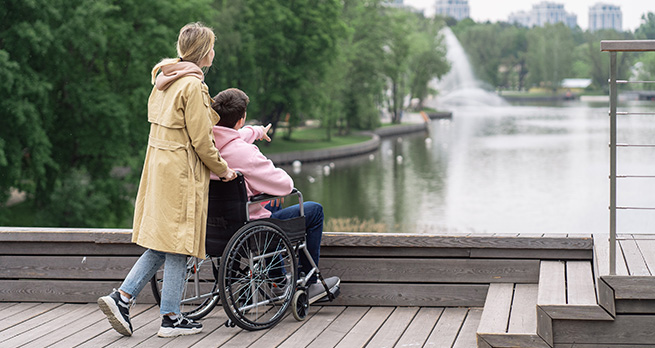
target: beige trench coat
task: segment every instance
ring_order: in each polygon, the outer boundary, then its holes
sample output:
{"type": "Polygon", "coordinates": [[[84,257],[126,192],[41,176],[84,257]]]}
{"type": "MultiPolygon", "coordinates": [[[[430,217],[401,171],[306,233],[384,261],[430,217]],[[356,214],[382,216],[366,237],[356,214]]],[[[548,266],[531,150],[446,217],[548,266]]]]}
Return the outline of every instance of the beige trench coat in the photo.
{"type": "Polygon", "coordinates": [[[165,252],[190,255],[205,258],[205,241],[210,171],[221,174],[227,169],[227,164],[221,157],[214,144],[212,128],[218,121],[219,117],[211,107],[211,99],[207,86],[196,77],[186,76],[177,80],[167,89],[163,91],[153,88],[148,103],[148,120],[151,124],[148,146],[144,166],[135,204],[132,241],[143,247],[165,252]]]}

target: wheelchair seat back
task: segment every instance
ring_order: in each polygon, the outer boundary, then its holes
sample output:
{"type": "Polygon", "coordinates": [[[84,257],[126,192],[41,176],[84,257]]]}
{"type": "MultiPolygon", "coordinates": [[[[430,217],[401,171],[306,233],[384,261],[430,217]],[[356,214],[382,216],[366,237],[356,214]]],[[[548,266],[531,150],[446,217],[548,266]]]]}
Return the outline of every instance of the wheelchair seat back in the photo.
{"type": "Polygon", "coordinates": [[[244,179],[243,175],[239,173],[236,179],[228,182],[224,182],[215,180],[210,180],[206,241],[206,251],[208,255],[220,257],[225,247],[229,240],[236,231],[246,223],[247,219],[247,206],[248,198],[244,179]]]}

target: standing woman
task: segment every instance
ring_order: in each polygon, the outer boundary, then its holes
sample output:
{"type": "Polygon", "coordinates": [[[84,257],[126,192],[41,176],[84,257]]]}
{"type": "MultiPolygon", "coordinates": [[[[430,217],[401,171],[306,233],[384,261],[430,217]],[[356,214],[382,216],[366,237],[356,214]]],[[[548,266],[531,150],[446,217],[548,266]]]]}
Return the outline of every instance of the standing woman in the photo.
{"type": "Polygon", "coordinates": [[[212,30],[199,23],[192,23],[183,27],[180,31],[177,43],[178,58],[163,60],[152,69],[152,82],[154,86],[148,101],[148,120],[151,124],[147,152],[135,206],[132,241],[147,249],[137,261],[119,288],[111,294],[98,299],[99,306],[115,330],[128,337],[133,331],[129,315],[129,306],[163,263],[164,271],[160,310],[163,320],[157,336],[170,337],[199,333],[203,325],[182,316],[180,310],[187,256],[205,257],[205,240],[210,172],[219,173],[222,180],[231,180],[237,177],[221,157],[214,144],[212,128],[219,120],[218,114],[211,108],[212,100],[204,81],[203,68],[211,66],[215,53],[213,48],[215,36],[212,30]]]}

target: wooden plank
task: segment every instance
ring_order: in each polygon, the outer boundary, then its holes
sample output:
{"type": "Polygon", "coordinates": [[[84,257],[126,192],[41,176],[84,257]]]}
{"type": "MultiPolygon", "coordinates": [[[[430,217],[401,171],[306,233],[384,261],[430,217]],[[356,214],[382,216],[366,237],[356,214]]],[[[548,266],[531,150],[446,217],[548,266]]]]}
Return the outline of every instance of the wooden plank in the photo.
{"type": "Polygon", "coordinates": [[[321,271],[326,274],[339,276],[343,282],[387,282],[420,283],[430,282],[441,283],[448,283],[452,282],[465,283],[513,282],[526,283],[536,283],[538,280],[539,260],[464,259],[399,259],[377,258],[366,259],[350,258],[333,259],[321,260],[321,271]]]}
{"type": "MultiPolygon", "coordinates": [[[[29,346],[38,347],[67,347],[65,346],[71,347],[75,345],[71,343],[71,336],[72,336],[79,332],[84,331],[91,326],[101,321],[106,321],[106,316],[98,309],[97,305],[92,304],[88,304],[92,309],[82,317],[78,317],[77,320],[73,319],[66,325],[61,325],[61,322],[55,321],[56,325],[59,325],[59,327],[46,335],[43,335],[34,341],[30,342],[29,346]],[[62,341],[67,343],[63,345],[62,346],[62,341]]],[[[93,337],[95,335],[87,333],[84,339],[85,340],[93,337]]],[[[102,327],[106,330],[106,326],[102,327]]]]}
{"type": "Polygon", "coordinates": [[[364,347],[392,313],[394,308],[392,307],[372,307],[366,314],[339,343],[335,348],[347,348],[364,347]]]}
{"type": "Polygon", "coordinates": [[[508,327],[507,332],[510,333],[529,334],[536,333],[537,325],[536,307],[537,303],[538,288],[538,284],[515,284],[514,297],[512,301],[508,327]]]}
{"type": "Polygon", "coordinates": [[[436,307],[459,306],[481,307],[484,303],[488,287],[488,284],[402,284],[402,286],[392,283],[347,283],[341,282],[341,295],[332,302],[325,303],[322,305],[351,306],[428,306],[436,307]]]}
{"type": "Polygon", "coordinates": [[[12,325],[5,321],[8,319],[12,319],[15,320],[17,315],[33,313],[35,307],[43,305],[40,303],[26,302],[28,303],[6,303],[11,305],[0,311],[0,331],[7,327],[12,325]]]}
{"type": "Polygon", "coordinates": [[[514,291],[514,284],[510,283],[501,283],[497,284],[490,284],[482,315],[480,324],[478,330],[478,334],[483,336],[489,333],[506,333],[508,324],[514,291]]]}
{"type": "MultiPolygon", "coordinates": [[[[442,248],[487,248],[550,249],[592,249],[592,241],[584,238],[571,238],[557,235],[547,238],[530,236],[526,237],[505,237],[477,236],[467,237],[463,234],[444,236],[419,234],[363,233],[324,232],[322,245],[329,246],[393,247],[442,248]]],[[[131,244],[131,229],[95,229],[73,228],[26,228],[0,227],[0,241],[17,242],[21,241],[60,242],[83,242],[131,244]]]]}
{"type": "Polygon", "coordinates": [[[329,310],[329,307],[322,307],[310,306],[310,311],[305,321],[301,322],[295,320],[289,315],[275,326],[275,329],[266,331],[259,339],[249,346],[251,348],[263,348],[276,347],[279,345],[291,336],[306,322],[313,320],[313,317],[319,313],[324,309],[329,310]]]}
{"type": "Polygon", "coordinates": [[[151,306],[136,317],[131,317],[131,321],[134,331],[132,336],[127,338],[119,333],[112,329],[110,323],[106,319],[102,322],[105,328],[105,331],[98,335],[88,339],[78,346],[80,348],[106,347],[120,340],[124,343],[125,346],[130,346],[142,342],[144,339],[157,332],[154,325],[157,327],[161,324],[161,319],[158,306],[151,306]],[[127,342],[126,342],[128,338],[136,343],[131,345],[127,342]],[[145,326],[148,332],[146,335],[146,331],[142,330],[145,326]]]}
{"type": "Polygon", "coordinates": [[[601,40],[601,45],[600,49],[604,52],[609,52],[613,51],[618,52],[626,52],[649,51],[655,51],[655,40],[601,40]]]}
{"type": "Polygon", "coordinates": [[[537,320],[537,325],[536,332],[539,337],[547,344],[552,347],[553,343],[552,319],[541,307],[537,306],[536,310],[537,320]]]}
{"type": "MultiPolygon", "coordinates": [[[[636,346],[634,345],[612,344],[604,344],[600,345],[596,344],[581,344],[577,343],[572,347],[577,348],[655,348],[655,345],[651,344],[641,345],[636,346]]],[[[555,344],[553,348],[570,348],[573,346],[570,344],[555,344]]]]}
{"type": "MultiPolygon", "coordinates": [[[[224,337],[232,337],[230,330],[224,327],[226,316],[224,315],[209,315],[202,320],[203,327],[203,331],[198,334],[184,336],[180,336],[173,338],[163,339],[155,335],[155,334],[159,329],[158,325],[152,325],[162,322],[159,320],[155,320],[150,327],[142,329],[144,335],[142,336],[147,338],[137,345],[141,348],[159,348],[165,345],[171,347],[190,347],[206,339],[208,335],[220,329],[226,329],[224,330],[220,330],[224,337]]],[[[131,340],[126,340],[129,342],[118,342],[113,345],[120,347],[127,343],[132,344],[131,340]]],[[[218,346],[218,342],[214,341],[214,347],[218,346]]],[[[237,329],[231,329],[232,333],[237,329]]]]}
{"type": "MultiPolygon", "coordinates": [[[[237,327],[233,328],[229,328],[224,325],[228,318],[222,308],[219,308],[211,313],[209,317],[214,317],[219,324],[219,326],[209,331],[205,337],[193,345],[194,348],[213,348],[219,346],[223,348],[240,348],[248,346],[262,337],[267,331],[265,330],[252,331],[242,330],[237,327]]],[[[288,314],[287,316],[281,320],[288,320],[288,314]]]]}
{"type": "Polygon", "coordinates": [[[418,307],[397,307],[366,346],[380,348],[393,348],[404,332],[416,315],[419,309],[418,307]]]}
{"type": "Polygon", "coordinates": [[[559,235],[552,237],[531,236],[527,237],[500,237],[482,236],[472,237],[458,236],[423,235],[401,234],[373,233],[352,233],[324,232],[323,236],[322,245],[331,246],[390,247],[442,248],[494,248],[517,249],[586,249],[591,250],[593,246],[592,240],[588,238],[569,238],[559,235]]]}
{"type": "MultiPolygon", "coordinates": [[[[598,266],[599,272],[598,276],[609,275],[609,234],[594,234],[594,246],[596,261],[598,266]]],[[[616,275],[628,275],[628,272],[626,264],[617,241],[616,275]]]]}
{"type": "Polygon", "coordinates": [[[469,311],[453,346],[453,348],[466,348],[475,347],[477,343],[476,340],[476,331],[479,325],[481,317],[482,312],[482,308],[470,308],[469,311]]]}
{"type": "Polygon", "coordinates": [[[112,255],[139,256],[146,250],[135,244],[130,244],[114,243],[110,244],[106,243],[84,242],[51,242],[29,241],[20,242],[4,241],[0,244],[0,255],[66,255],[70,256],[75,255],[83,256],[98,255],[112,255]]]}
{"type": "Polygon", "coordinates": [[[593,305],[597,304],[592,266],[590,262],[586,261],[569,261],[566,263],[567,279],[567,303],[570,304],[593,305]]]}
{"type": "Polygon", "coordinates": [[[425,347],[452,347],[468,312],[468,309],[464,308],[446,308],[439,319],[433,331],[428,338],[425,344],[425,347]]]}
{"type": "Polygon", "coordinates": [[[444,308],[434,308],[422,307],[405,331],[396,345],[398,347],[423,347],[431,332],[435,326],[443,312],[444,308]]]}
{"type": "Polygon", "coordinates": [[[655,277],[651,276],[603,276],[602,278],[614,291],[614,295],[617,300],[631,299],[638,300],[648,300],[655,299],[655,292],[652,290],[655,289],[655,277]]]}
{"type": "Polygon", "coordinates": [[[653,344],[655,341],[655,330],[651,330],[655,325],[655,315],[617,315],[614,321],[581,321],[577,320],[569,321],[554,321],[553,326],[555,343],[572,345],[583,344],[621,344],[626,345],[653,344]]]}
{"type": "Polygon", "coordinates": [[[38,326],[42,323],[57,320],[57,318],[67,313],[71,307],[71,305],[60,305],[46,311],[40,312],[37,316],[33,316],[28,319],[12,325],[10,329],[4,330],[0,332],[0,346],[5,346],[4,342],[5,342],[16,336],[18,336],[29,331],[38,326]]]}
{"type": "Polygon", "coordinates": [[[562,261],[542,261],[540,267],[538,293],[538,299],[537,303],[540,305],[549,305],[553,304],[560,305],[566,304],[566,286],[565,263],[562,261]]]}
{"type": "Polygon", "coordinates": [[[596,278],[597,290],[598,301],[600,306],[610,315],[614,317],[616,313],[615,302],[615,296],[614,291],[605,281],[600,278],[596,278]]]}
{"type": "Polygon", "coordinates": [[[303,325],[279,346],[277,348],[283,348],[306,347],[316,338],[316,335],[324,330],[333,323],[336,318],[344,311],[345,307],[323,307],[303,325]]]}
{"type": "Polygon", "coordinates": [[[348,307],[334,320],[335,321],[316,337],[316,338],[307,348],[333,348],[337,343],[343,339],[368,311],[371,307],[348,307]]]}
{"type": "Polygon", "coordinates": [[[0,256],[0,262],[3,266],[0,270],[0,278],[43,279],[124,279],[138,258],[131,256],[125,257],[87,256],[52,256],[44,257],[22,256],[11,255],[13,256],[0,256]]]}
{"type": "Polygon", "coordinates": [[[613,320],[613,317],[599,305],[581,304],[575,305],[545,305],[539,307],[543,310],[553,319],[564,320],[613,320]]]}
{"type": "Polygon", "coordinates": [[[5,242],[5,241],[16,242],[20,241],[27,242],[35,241],[48,242],[86,242],[131,244],[131,230],[123,229],[96,229],[74,228],[41,228],[27,227],[23,228],[19,227],[0,227],[0,241],[5,242]]]}
{"type": "Polygon", "coordinates": [[[643,257],[647,267],[651,273],[651,276],[655,271],[655,240],[651,239],[635,239],[637,245],[643,257]]]}
{"type": "Polygon", "coordinates": [[[399,247],[353,247],[331,246],[321,246],[321,261],[325,258],[346,257],[351,257],[355,256],[362,257],[383,257],[424,258],[453,257],[468,258],[470,255],[470,249],[464,248],[421,248],[399,247]]]}
{"type": "MultiPolygon", "coordinates": [[[[57,303],[74,301],[80,303],[91,303],[96,302],[99,297],[106,295],[114,288],[118,288],[122,281],[103,281],[91,280],[87,281],[71,280],[33,280],[4,280],[0,281],[0,301],[23,302],[53,302],[57,303]]],[[[139,303],[155,303],[154,298],[148,286],[139,295],[139,303]]]]}
{"type": "Polygon", "coordinates": [[[30,329],[9,339],[2,341],[2,346],[9,347],[17,347],[25,345],[34,347],[45,346],[49,343],[56,341],[56,336],[43,338],[55,331],[64,327],[63,323],[70,323],[89,314],[98,308],[90,304],[64,304],[61,308],[63,312],[55,320],[46,321],[34,326],[30,329]],[[41,344],[34,342],[41,340],[41,344]]]}
{"type": "Polygon", "coordinates": [[[647,267],[644,259],[634,239],[624,240],[619,241],[620,246],[626,261],[629,273],[632,276],[647,276],[651,275],[651,274],[647,267]]]}
{"type": "Polygon", "coordinates": [[[0,334],[10,329],[13,331],[15,326],[16,327],[26,322],[30,322],[34,323],[37,322],[35,318],[45,314],[63,305],[62,303],[43,303],[24,311],[16,313],[11,316],[3,317],[0,321],[0,334]]]}
{"type": "Polygon", "coordinates": [[[543,250],[539,249],[498,249],[500,248],[487,249],[481,248],[483,249],[470,249],[470,258],[491,258],[514,259],[528,259],[551,260],[575,259],[588,260],[592,258],[592,250],[583,249],[581,250],[565,250],[547,249],[543,250]]]}
{"type": "Polygon", "coordinates": [[[655,313],[655,300],[617,300],[616,305],[616,314],[651,314],[655,313]]]}
{"type": "MultiPolygon", "coordinates": [[[[75,347],[93,339],[98,336],[103,335],[110,336],[116,338],[121,335],[112,329],[105,315],[98,309],[96,312],[84,318],[84,325],[71,325],[70,328],[73,333],[65,338],[49,346],[49,348],[64,348],[75,347]],[[85,327],[81,327],[87,324],[89,325],[85,327]]],[[[152,309],[153,305],[137,304],[130,309],[131,320],[133,324],[142,322],[142,314],[146,311],[152,309]]]]}
{"type": "Polygon", "coordinates": [[[539,336],[535,334],[504,334],[500,335],[486,335],[484,338],[485,341],[493,347],[519,347],[542,348],[551,348],[551,346],[547,343],[539,336]]]}
{"type": "Polygon", "coordinates": [[[493,348],[490,344],[480,337],[478,337],[477,342],[477,348],[493,348]]]}

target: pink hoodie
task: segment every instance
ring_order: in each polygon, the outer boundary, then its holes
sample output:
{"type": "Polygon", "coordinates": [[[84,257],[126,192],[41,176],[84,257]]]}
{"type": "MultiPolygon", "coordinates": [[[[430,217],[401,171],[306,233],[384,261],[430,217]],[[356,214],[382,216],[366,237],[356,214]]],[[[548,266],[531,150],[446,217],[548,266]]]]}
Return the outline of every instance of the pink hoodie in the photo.
{"type": "MultiPolygon", "coordinates": [[[[221,155],[233,170],[241,172],[244,176],[249,197],[262,193],[282,196],[290,193],[294,186],[292,178],[282,169],[276,168],[272,162],[264,156],[253,142],[263,136],[263,127],[246,126],[238,130],[220,126],[213,126],[215,144],[221,155]]],[[[272,213],[260,205],[251,205],[249,211],[251,219],[269,218],[272,213]]],[[[211,180],[218,180],[218,175],[211,173],[211,180]]]]}

